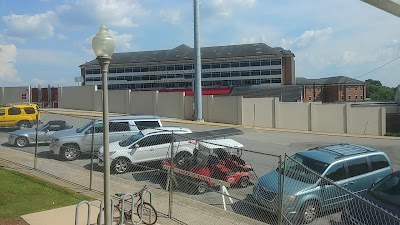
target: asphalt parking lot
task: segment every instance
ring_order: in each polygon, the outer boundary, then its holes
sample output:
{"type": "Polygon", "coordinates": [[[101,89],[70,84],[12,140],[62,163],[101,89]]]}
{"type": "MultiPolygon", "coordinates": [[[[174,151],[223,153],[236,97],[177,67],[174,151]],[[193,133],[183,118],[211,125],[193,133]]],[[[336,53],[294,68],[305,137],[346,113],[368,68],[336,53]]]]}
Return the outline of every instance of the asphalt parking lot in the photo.
{"type": "MultiPolygon", "coordinates": [[[[395,140],[371,138],[351,137],[332,136],[313,134],[294,133],[262,130],[250,129],[241,129],[244,133],[240,135],[229,137],[243,144],[248,151],[277,155],[281,155],[285,154],[291,155],[298,151],[303,149],[332,144],[343,143],[359,144],[379,149],[385,152],[390,158],[395,170],[400,169],[400,139],[395,140]]],[[[269,170],[276,167],[278,161],[276,157],[253,153],[244,151],[243,157],[247,163],[250,163],[256,170],[257,175],[260,176],[264,174],[269,170]]],[[[157,188],[162,188],[162,182],[160,179],[159,173],[154,170],[137,169],[128,173],[112,176],[119,176],[129,180],[133,179],[144,184],[150,185],[157,188]]],[[[222,196],[215,192],[211,192],[201,195],[194,195],[185,191],[180,191],[179,194],[215,206],[222,207],[222,196]]],[[[90,121],[88,118],[84,118],[50,114],[43,114],[43,122],[58,119],[64,120],[77,127],[81,126],[90,121]]],[[[223,127],[183,123],[164,122],[164,126],[179,126],[189,128],[194,131],[207,131],[225,128],[223,127]]],[[[264,220],[256,210],[248,209],[244,211],[239,202],[236,200],[234,204],[229,204],[228,209],[260,220],[264,220]]],[[[0,130],[0,144],[21,151],[29,152],[33,154],[35,150],[34,146],[19,148],[6,144],[9,130],[0,130]]],[[[321,217],[313,222],[313,224],[340,224],[340,213],[336,213],[321,217]]],[[[251,193],[252,185],[244,189],[229,189],[229,194],[240,200],[246,199],[247,195],[251,193]]],[[[49,151],[48,145],[40,145],[38,148],[38,157],[57,160],[49,151]]],[[[91,168],[90,157],[86,157],[78,160],[66,163],[78,165],[87,170],[91,168]]],[[[101,172],[97,167],[95,172],[101,172]]]]}

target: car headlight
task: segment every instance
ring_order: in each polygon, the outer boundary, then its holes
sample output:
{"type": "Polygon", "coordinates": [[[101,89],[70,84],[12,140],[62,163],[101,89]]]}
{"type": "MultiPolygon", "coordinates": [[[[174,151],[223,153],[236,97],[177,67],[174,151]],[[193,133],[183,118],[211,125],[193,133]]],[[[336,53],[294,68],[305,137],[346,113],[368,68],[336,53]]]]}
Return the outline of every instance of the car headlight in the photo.
{"type": "Polygon", "coordinates": [[[290,202],[294,202],[296,200],[296,196],[294,195],[283,195],[282,198],[282,200],[288,202],[289,201],[290,202]]]}

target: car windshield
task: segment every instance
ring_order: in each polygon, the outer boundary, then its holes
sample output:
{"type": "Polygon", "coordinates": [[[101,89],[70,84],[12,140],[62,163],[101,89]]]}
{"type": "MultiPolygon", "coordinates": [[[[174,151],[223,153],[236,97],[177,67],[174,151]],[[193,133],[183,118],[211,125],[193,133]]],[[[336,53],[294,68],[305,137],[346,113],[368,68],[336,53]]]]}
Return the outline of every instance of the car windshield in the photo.
{"type": "Polygon", "coordinates": [[[329,165],[329,164],[310,158],[303,156],[299,154],[296,154],[284,162],[281,166],[281,173],[285,168],[285,176],[286,176],[299,181],[312,184],[317,182],[319,178],[318,175],[322,175],[329,165]],[[310,169],[316,172],[317,174],[311,173],[310,169]],[[307,169],[304,167],[308,167],[309,169],[307,169]],[[298,164],[301,163],[302,165],[298,164]]]}
{"type": "Polygon", "coordinates": [[[130,145],[134,143],[138,140],[144,136],[141,132],[139,132],[135,134],[126,139],[119,142],[119,144],[121,147],[125,147],[130,145]]]}
{"type": "Polygon", "coordinates": [[[79,133],[83,132],[85,130],[94,123],[91,121],[86,124],[76,129],[76,132],[79,133]]]}
{"type": "Polygon", "coordinates": [[[381,201],[390,204],[400,207],[400,175],[398,174],[393,174],[389,176],[378,182],[375,186],[371,188],[369,192],[381,201]]]}

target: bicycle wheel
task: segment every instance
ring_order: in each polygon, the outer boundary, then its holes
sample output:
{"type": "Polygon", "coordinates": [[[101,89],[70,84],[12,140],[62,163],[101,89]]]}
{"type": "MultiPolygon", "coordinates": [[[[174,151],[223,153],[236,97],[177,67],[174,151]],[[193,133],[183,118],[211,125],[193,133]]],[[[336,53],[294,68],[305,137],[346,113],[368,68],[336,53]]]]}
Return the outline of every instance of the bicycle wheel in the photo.
{"type": "Polygon", "coordinates": [[[152,225],[156,223],[157,219],[157,213],[153,206],[150,204],[146,202],[144,202],[143,205],[141,204],[138,205],[137,209],[137,213],[140,218],[142,209],[143,207],[143,213],[141,218],[143,223],[148,225],[152,225]]]}
{"type": "MultiPolygon", "coordinates": [[[[114,206],[113,209],[112,215],[113,219],[113,224],[119,224],[120,220],[121,212],[118,206],[114,206]]],[[[98,215],[97,219],[97,223],[98,225],[103,224],[105,224],[104,217],[104,208],[103,210],[103,218],[100,219],[100,212],[98,215]],[[101,222],[103,223],[100,223],[101,222]]]]}

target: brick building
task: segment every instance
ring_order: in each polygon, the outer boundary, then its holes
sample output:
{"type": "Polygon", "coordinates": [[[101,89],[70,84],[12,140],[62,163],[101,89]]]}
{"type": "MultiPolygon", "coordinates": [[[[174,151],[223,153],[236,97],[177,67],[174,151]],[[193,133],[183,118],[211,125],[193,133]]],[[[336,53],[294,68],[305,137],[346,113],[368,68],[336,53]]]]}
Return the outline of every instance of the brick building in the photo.
{"type": "Polygon", "coordinates": [[[316,79],[308,79],[300,77],[296,79],[297,85],[303,85],[303,102],[351,102],[364,101],[366,96],[366,86],[365,82],[343,76],[337,76],[335,77],[331,77],[316,79]]]}

